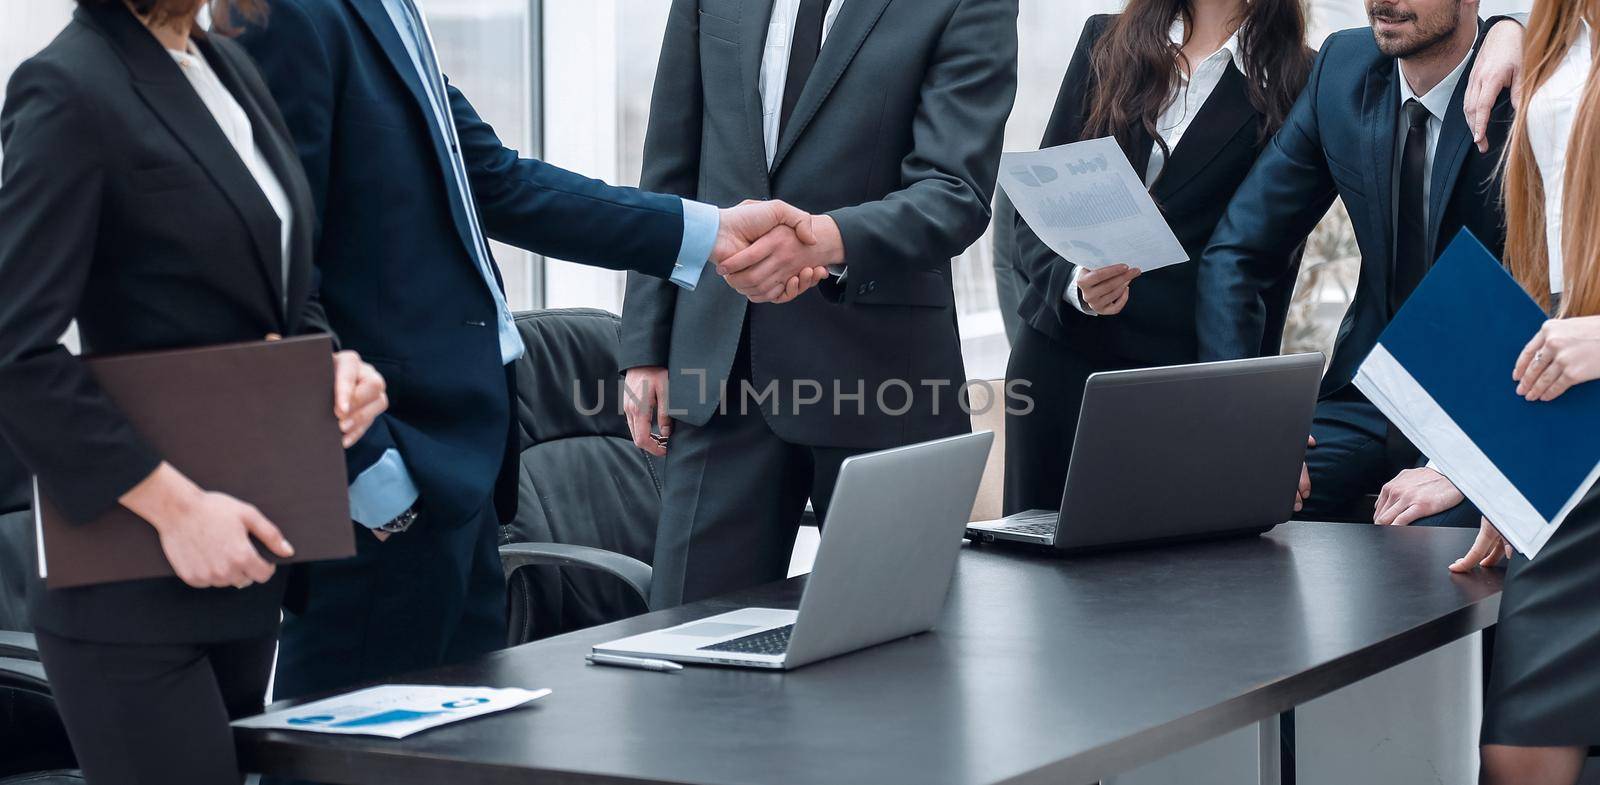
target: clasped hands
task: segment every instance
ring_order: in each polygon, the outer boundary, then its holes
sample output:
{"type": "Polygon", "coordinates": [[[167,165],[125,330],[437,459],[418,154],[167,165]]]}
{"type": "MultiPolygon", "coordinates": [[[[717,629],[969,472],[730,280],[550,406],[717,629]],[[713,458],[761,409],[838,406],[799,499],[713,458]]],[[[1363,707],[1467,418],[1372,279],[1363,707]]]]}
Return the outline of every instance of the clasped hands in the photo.
{"type": "Polygon", "coordinates": [[[781,201],[746,201],[735,207],[721,210],[721,223],[710,261],[731,287],[754,303],[788,303],[829,277],[829,266],[844,263],[843,242],[836,223],[827,215],[812,215],[781,201]]]}

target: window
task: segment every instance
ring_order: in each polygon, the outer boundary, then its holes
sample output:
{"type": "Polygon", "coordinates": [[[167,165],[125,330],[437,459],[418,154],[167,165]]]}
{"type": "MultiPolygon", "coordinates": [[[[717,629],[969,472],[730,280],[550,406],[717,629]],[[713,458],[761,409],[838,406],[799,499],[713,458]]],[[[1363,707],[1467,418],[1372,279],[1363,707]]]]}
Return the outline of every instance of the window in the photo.
{"type": "MultiPolygon", "coordinates": [[[[504,144],[529,156],[539,156],[539,86],[536,80],[539,0],[420,0],[419,7],[425,11],[443,70],[472,102],[475,109],[496,131],[504,144]]],[[[541,302],[539,261],[533,254],[504,244],[492,243],[492,252],[500,266],[510,307],[517,310],[536,308],[541,302]]]]}

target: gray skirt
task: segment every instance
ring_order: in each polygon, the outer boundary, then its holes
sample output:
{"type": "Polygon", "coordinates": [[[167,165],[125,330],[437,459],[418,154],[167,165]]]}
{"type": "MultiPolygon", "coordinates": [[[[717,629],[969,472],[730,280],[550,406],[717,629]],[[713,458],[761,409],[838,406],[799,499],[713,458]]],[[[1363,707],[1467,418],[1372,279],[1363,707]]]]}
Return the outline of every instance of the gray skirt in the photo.
{"type": "Polygon", "coordinates": [[[1517,555],[1508,567],[1496,637],[1482,743],[1518,746],[1591,746],[1600,744],[1600,487],[1593,487],[1533,561],[1517,555]]]}

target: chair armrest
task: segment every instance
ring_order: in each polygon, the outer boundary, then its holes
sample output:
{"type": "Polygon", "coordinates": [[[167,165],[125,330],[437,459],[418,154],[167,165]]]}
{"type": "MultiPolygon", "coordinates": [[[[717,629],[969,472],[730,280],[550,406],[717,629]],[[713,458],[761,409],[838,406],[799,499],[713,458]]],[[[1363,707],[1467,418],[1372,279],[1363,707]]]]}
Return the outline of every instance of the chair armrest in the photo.
{"type": "Polygon", "coordinates": [[[34,661],[0,657],[0,687],[28,690],[46,695],[51,694],[47,677],[41,663],[34,661]]]}
{"type": "Polygon", "coordinates": [[[19,632],[5,631],[0,631],[0,658],[8,658],[35,661],[39,661],[39,655],[36,639],[32,634],[19,632]]]}
{"type": "Polygon", "coordinates": [[[523,566],[544,565],[575,567],[598,570],[618,578],[630,587],[640,598],[648,603],[652,571],[651,567],[629,556],[593,547],[559,543],[516,543],[500,547],[501,560],[507,577],[523,566]]]}

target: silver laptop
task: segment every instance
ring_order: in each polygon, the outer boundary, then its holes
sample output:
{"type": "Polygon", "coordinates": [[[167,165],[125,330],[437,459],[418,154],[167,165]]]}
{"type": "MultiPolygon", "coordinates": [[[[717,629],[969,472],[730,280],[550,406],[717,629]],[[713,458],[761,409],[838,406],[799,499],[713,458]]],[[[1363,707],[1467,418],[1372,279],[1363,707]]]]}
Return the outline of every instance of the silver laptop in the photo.
{"type": "Polygon", "coordinates": [[[970,524],[967,535],[976,542],[1011,542],[1070,552],[1086,552],[1186,540],[1264,533],[1291,516],[1324,362],[1320,352],[1276,357],[1099,373],[1088,378],[1059,510],[1031,510],[996,520],[970,524]]]}
{"type": "Polygon", "coordinates": [[[769,669],[788,669],[930,630],[943,607],[993,436],[987,431],[848,458],[843,462],[813,567],[798,610],[747,608],[595,646],[595,653],[769,669]]]}

